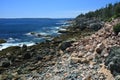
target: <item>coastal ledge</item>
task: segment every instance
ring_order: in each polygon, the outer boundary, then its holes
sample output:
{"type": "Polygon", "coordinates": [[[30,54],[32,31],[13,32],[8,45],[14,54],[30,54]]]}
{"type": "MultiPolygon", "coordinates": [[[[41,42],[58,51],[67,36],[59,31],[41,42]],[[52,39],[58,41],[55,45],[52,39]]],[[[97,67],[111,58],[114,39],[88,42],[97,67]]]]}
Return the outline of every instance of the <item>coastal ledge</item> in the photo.
{"type": "Polygon", "coordinates": [[[10,74],[12,76],[14,77],[11,78],[15,78],[17,77],[16,75],[18,75],[19,78],[19,74],[20,75],[28,74],[35,70],[40,73],[41,73],[45,70],[46,70],[47,67],[50,67],[55,65],[57,60],[65,53],[67,48],[71,46],[73,42],[79,39],[83,36],[87,36],[93,33],[93,31],[91,32],[86,31],[84,32],[77,31],[77,32],[73,34],[73,33],[72,29],[70,33],[70,30],[68,33],[62,34],[49,41],[50,40],[47,40],[44,42],[36,44],[37,45],[29,46],[24,45],[21,47],[16,46],[12,47],[9,47],[0,51],[0,73],[4,79],[9,79],[10,74]],[[13,76],[14,73],[14,72],[18,73],[15,75],[13,76]],[[10,73],[7,72],[8,68],[10,73]],[[5,73],[6,77],[4,75],[5,73]]]}

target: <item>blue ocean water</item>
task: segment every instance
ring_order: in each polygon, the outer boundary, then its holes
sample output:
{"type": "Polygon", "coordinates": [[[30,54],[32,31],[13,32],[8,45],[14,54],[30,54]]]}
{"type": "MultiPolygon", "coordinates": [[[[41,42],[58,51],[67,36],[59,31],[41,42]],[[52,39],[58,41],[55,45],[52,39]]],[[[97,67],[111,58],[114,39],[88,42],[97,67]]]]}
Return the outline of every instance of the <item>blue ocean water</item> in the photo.
{"type": "Polygon", "coordinates": [[[50,37],[44,37],[48,35],[52,37],[53,37],[57,35],[58,35],[58,31],[57,33],[58,29],[59,29],[63,26],[69,25],[67,23],[68,20],[71,20],[69,19],[49,19],[45,18],[47,19],[42,18],[44,19],[40,18],[22,18],[24,19],[20,18],[22,19],[0,19],[0,39],[4,39],[7,40],[7,43],[1,44],[1,49],[4,46],[5,47],[13,45],[14,47],[14,45],[27,44],[33,44],[37,42],[40,42],[50,37]],[[37,33],[33,35],[32,35],[29,33],[37,33]],[[34,35],[38,34],[41,36],[36,36],[34,35]]]}

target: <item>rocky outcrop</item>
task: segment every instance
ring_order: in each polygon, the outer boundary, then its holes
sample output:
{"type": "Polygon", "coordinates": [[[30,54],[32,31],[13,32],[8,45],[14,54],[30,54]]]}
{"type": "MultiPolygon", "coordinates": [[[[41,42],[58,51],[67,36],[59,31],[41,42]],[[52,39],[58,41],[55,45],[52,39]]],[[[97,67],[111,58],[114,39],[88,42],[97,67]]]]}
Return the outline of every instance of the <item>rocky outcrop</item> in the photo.
{"type": "Polygon", "coordinates": [[[91,29],[96,31],[103,27],[103,23],[99,22],[101,23],[98,22],[96,23],[90,23],[88,27],[87,28],[91,29]]]}
{"type": "Polygon", "coordinates": [[[22,51],[27,51],[27,45],[24,44],[22,47],[22,51]]]}
{"type": "Polygon", "coordinates": [[[11,63],[7,58],[1,58],[0,61],[0,66],[3,67],[9,67],[11,63]]]}
{"type": "Polygon", "coordinates": [[[6,43],[7,41],[3,39],[0,39],[0,45],[2,43],[6,43]]]}
{"type": "Polygon", "coordinates": [[[96,31],[103,27],[104,24],[105,23],[100,20],[96,18],[91,18],[91,19],[83,17],[81,18],[75,19],[74,26],[75,24],[75,27],[81,30],[83,30],[87,28],[88,29],[95,30],[96,31]]]}
{"type": "Polygon", "coordinates": [[[26,59],[30,59],[32,56],[33,55],[29,52],[27,52],[23,54],[23,58],[26,59]]]}
{"type": "Polygon", "coordinates": [[[59,46],[59,49],[63,50],[63,52],[66,48],[71,46],[71,44],[75,41],[73,41],[69,40],[71,41],[66,41],[62,42],[59,46]]]}
{"type": "Polygon", "coordinates": [[[119,75],[120,75],[120,47],[114,47],[110,49],[110,51],[109,56],[106,58],[105,63],[107,67],[108,65],[108,68],[114,76],[119,75]]]}

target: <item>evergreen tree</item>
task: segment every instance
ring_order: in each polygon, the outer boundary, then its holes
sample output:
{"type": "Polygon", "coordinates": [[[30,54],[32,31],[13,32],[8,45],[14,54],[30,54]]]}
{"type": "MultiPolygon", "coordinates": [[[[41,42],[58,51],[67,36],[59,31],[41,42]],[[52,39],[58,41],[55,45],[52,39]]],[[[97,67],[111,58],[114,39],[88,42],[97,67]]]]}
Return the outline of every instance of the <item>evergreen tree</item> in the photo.
{"type": "Polygon", "coordinates": [[[120,14],[120,3],[118,3],[115,7],[115,15],[116,15],[120,14]]]}

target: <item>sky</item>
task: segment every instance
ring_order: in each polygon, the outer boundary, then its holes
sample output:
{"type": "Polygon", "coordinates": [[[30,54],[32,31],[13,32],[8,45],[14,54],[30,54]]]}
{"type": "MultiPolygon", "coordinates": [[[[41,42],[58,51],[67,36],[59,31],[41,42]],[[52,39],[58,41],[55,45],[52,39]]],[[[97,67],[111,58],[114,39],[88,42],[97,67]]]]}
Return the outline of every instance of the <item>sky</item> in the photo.
{"type": "Polygon", "coordinates": [[[120,2],[120,0],[0,0],[0,18],[74,18],[79,15],[79,14],[88,12],[89,11],[93,11],[100,8],[105,7],[105,5],[111,3],[120,2]]]}

